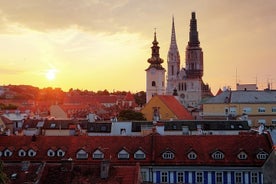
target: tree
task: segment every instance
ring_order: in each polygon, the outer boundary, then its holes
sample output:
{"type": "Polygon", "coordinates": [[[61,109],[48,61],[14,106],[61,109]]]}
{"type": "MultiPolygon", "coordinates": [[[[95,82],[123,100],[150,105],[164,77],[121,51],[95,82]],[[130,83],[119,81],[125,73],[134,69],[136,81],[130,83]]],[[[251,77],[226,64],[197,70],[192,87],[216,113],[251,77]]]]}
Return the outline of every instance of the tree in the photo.
{"type": "Polygon", "coordinates": [[[3,184],[9,183],[9,181],[8,183],[9,179],[6,174],[5,172],[4,174],[3,163],[0,159],[0,183],[3,184]]]}
{"type": "Polygon", "coordinates": [[[120,112],[118,118],[120,120],[146,120],[144,116],[141,112],[137,112],[132,110],[123,110],[121,111],[120,112]]]}
{"type": "Polygon", "coordinates": [[[142,91],[139,92],[135,94],[134,95],[135,100],[136,104],[140,105],[138,106],[143,106],[146,102],[146,92],[142,91]]]}

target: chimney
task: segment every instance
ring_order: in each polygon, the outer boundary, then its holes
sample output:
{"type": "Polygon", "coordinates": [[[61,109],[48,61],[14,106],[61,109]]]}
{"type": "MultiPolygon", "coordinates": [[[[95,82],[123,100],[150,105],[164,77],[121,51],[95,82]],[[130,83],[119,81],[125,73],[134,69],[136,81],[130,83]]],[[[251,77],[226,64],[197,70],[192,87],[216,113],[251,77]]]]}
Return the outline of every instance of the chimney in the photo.
{"type": "Polygon", "coordinates": [[[110,164],[109,160],[103,160],[101,163],[101,168],[100,166],[101,172],[100,170],[101,179],[107,179],[109,176],[109,172],[110,164]]]}

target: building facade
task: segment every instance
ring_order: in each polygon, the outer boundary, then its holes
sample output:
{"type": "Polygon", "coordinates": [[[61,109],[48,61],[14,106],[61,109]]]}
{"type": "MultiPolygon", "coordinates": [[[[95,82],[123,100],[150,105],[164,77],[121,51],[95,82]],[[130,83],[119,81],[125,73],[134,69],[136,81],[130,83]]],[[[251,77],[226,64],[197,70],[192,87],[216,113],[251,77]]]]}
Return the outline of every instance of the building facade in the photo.
{"type": "Polygon", "coordinates": [[[174,19],[172,21],[172,25],[171,42],[170,47],[168,52],[167,61],[168,68],[166,93],[170,95],[174,94],[178,96],[181,103],[186,107],[198,108],[198,106],[202,99],[206,96],[212,96],[211,90],[208,85],[204,84],[202,79],[204,70],[203,63],[203,53],[199,40],[197,28],[197,21],[195,12],[192,12],[192,16],[190,22],[189,42],[186,48],[185,59],[185,67],[180,68],[180,57],[177,45],[176,38],[175,30],[174,19]]]}
{"type": "Polygon", "coordinates": [[[236,91],[227,90],[214,97],[210,98],[210,99],[203,103],[203,119],[247,119],[251,127],[257,127],[261,124],[264,124],[266,126],[274,126],[275,128],[276,122],[276,91],[269,90],[261,91],[240,90],[236,91]]]}

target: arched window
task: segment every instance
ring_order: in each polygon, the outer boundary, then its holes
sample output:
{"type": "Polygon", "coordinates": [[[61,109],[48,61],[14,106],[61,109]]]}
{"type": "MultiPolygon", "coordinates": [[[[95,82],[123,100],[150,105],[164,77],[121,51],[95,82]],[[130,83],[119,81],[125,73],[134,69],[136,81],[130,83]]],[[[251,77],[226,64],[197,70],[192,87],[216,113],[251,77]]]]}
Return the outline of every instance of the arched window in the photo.
{"type": "Polygon", "coordinates": [[[156,82],[154,81],[152,81],[152,86],[155,87],[156,86],[156,82]]]}

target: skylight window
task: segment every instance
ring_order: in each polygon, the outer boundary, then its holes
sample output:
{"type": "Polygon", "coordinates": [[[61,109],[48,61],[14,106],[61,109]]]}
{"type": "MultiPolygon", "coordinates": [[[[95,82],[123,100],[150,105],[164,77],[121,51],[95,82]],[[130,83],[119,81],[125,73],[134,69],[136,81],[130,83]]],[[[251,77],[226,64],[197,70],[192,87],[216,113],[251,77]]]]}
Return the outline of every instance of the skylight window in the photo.
{"type": "Polygon", "coordinates": [[[129,159],[129,153],[125,150],[124,149],[122,150],[118,153],[118,159],[129,159]]]}
{"type": "Polygon", "coordinates": [[[134,158],[137,159],[145,159],[146,157],[145,153],[141,150],[139,150],[134,153],[134,158]]]}
{"type": "Polygon", "coordinates": [[[220,160],[224,159],[225,156],[224,155],[221,151],[216,151],[211,154],[213,155],[211,155],[214,160],[220,160]]]}
{"type": "Polygon", "coordinates": [[[167,151],[162,154],[162,158],[168,160],[174,159],[174,155],[175,156],[173,152],[169,151],[167,151]]]}

